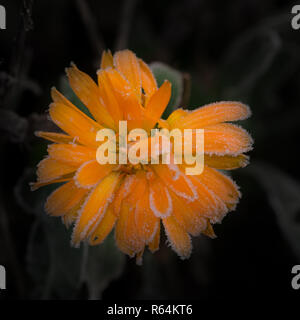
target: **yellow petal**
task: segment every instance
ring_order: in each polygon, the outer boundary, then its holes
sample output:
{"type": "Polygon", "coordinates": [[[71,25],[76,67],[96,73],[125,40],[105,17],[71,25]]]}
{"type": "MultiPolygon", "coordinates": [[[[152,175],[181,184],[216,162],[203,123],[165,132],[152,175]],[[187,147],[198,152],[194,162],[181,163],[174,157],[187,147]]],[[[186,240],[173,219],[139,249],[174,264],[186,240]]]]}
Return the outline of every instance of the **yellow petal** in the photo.
{"type": "Polygon", "coordinates": [[[106,238],[113,228],[117,219],[113,212],[112,206],[109,206],[103,218],[91,236],[89,242],[90,245],[97,245],[103,242],[105,238],[106,238]]]}
{"type": "Polygon", "coordinates": [[[78,169],[74,177],[75,181],[77,185],[83,188],[90,188],[92,187],[111,172],[115,166],[113,165],[100,165],[96,160],[92,160],[87,162],[86,162],[80,167],[78,169]]]}
{"type": "Polygon", "coordinates": [[[168,238],[168,240],[173,250],[178,254],[181,259],[185,259],[189,258],[192,250],[192,245],[191,240],[189,235],[184,229],[180,227],[172,215],[171,217],[164,218],[163,221],[164,226],[166,234],[168,238]]]}
{"type": "Polygon", "coordinates": [[[75,246],[79,244],[83,240],[89,237],[96,227],[100,222],[104,215],[107,209],[108,205],[112,202],[115,190],[119,182],[120,174],[116,172],[112,172],[112,173],[103,179],[91,192],[87,198],[80,212],[73,232],[72,241],[75,246]]]}
{"type": "Polygon", "coordinates": [[[65,104],[57,103],[51,103],[49,111],[50,115],[55,124],[57,125],[64,131],[74,138],[74,140],[79,142],[79,143],[95,147],[100,144],[96,141],[96,135],[99,130],[103,128],[98,124],[78,109],[65,104]]]}
{"type": "Polygon", "coordinates": [[[113,119],[109,113],[106,109],[101,103],[98,87],[94,81],[86,74],[82,72],[73,64],[70,68],[66,69],[70,84],[74,92],[87,107],[97,122],[111,128],[115,129],[115,124],[113,119]]]}
{"type": "Polygon", "coordinates": [[[60,161],[68,164],[72,166],[79,166],[83,163],[88,161],[93,160],[96,158],[96,150],[92,148],[87,147],[74,144],[52,144],[48,146],[48,153],[51,159],[59,160],[60,161]]]}
{"type": "Polygon", "coordinates": [[[76,186],[73,180],[69,181],[55,190],[51,194],[47,199],[45,206],[45,209],[48,214],[55,216],[60,216],[65,214],[77,205],[83,198],[87,194],[87,190],[79,188],[76,186]]]}
{"type": "Polygon", "coordinates": [[[110,50],[104,50],[102,54],[101,63],[101,69],[104,69],[109,67],[113,67],[113,57],[110,50]]]}
{"type": "Polygon", "coordinates": [[[242,120],[248,118],[251,114],[249,107],[239,102],[231,101],[225,101],[223,102],[218,102],[207,105],[199,108],[193,111],[189,112],[185,115],[174,121],[173,126],[179,128],[186,128],[190,129],[199,128],[205,128],[206,126],[213,125],[223,122],[242,120]]]}

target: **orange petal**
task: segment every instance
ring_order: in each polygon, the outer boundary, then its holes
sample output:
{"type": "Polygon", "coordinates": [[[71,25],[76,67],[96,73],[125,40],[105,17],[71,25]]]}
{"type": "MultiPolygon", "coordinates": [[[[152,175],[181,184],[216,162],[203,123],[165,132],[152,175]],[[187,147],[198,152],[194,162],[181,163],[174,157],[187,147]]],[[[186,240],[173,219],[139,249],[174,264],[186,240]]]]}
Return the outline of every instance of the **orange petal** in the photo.
{"type": "Polygon", "coordinates": [[[101,69],[104,69],[109,67],[113,67],[113,57],[110,50],[104,50],[102,54],[101,63],[101,69]]]}
{"type": "Polygon", "coordinates": [[[86,162],[92,160],[96,158],[96,150],[91,148],[87,148],[87,147],[74,144],[52,144],[48,146],[48,153],[51,159],[58,160],[62,162],[66,163],[72,166],[79,166],[84,162],[86,162]]]}
{"type": "Polygon", "coordinates": [[[198,179],[205,185],[216,195],[224,201],[226,205],[232,208],[236,205],[241,195],[236,184],[234,183],[232,179],[214,169],[205,166],[204,170],[201,175],[197,176],[197,180],[198,179]]]}
{"type": "Polygon", "coordinates": [[[117,219],[113,212],[112,206],[109,206],[103,218],[91,236],[89,242],[90,245],[97,245],[103,242],[105,238],[106,238],[113,228],[117,219]]]}
{"type": "Polygon", "coordinates": [[[123,181],[121,185],[116,194],[116,196],[113,205],[114,210],[114,214],[117,216],[119,216],[120,211],[122,202],[130,193],[134,191],[134,188],[137,182],[136,177],[135,175],[127,175],[123,181]]]}
{"type": "Polygon", "coordinates": [[[132,257],[137,253],[141,251],[144,247],[144,242],[140,239],[135,221],[134,214],[134,208],[130,206],[125,202],[123,202],[120,212],[119,218],[118,218],[115,230],[115,237],[118,248],[123,252],[131,257],[132,257]]]}
{"type": "Polygon", "coordinates": [[[114,91],[113,87],[106,70],[101,70],[97,72],[98,76],[99,92],[101,97],[102,98],[100,98],[103,105],[104,105],[111,115],[116,123],[117,128],[118,127],[119,121],[123,119],[123,112],[120,106],[114,91]]]}
{"type": "Polygon", "coordinates": [[[124,77],[124,76],[114,69],[107,69],[106,73],[109,78],[120,107],[121,106],[123,113],[123,119],[128,121],[128,130],[135,128],[140,128],[142,125],[142,117],[144,110],[139,101],[135,93],[131,87],[129,83],[124,77]]]}
{"type": "Polygon", "coordinates": [[[172,213],[173,207],[172,199],[168,190],[166,186],[162,183],[158,177],[154,176],[149,180],[149,198],[150,208],[155,216],[159,218],[163,218],[168,216],[172,213]]]}
{"type": "Polygon", "coordinates": [[[192,245],[191,240],[189,235],[184,229],[180,227],[172,215],[168,217],[163,219],[163,222],[166,234],[168,238],[168,240],[173,250],[178,254],[181,259],[185,259],[189,258],[192,250],[192,245]]]}
{"type": "Polygon", "coordinates": [[[146,178],[146,173],[143,171],[139,171],[135,174],[135,178],[131,186],[133,192],[129,192],[127,196],[124,201],[128,204],[130,208],[135,208],[135,221],[139,236],[141,240],[145,243],[149,243],[153,238],[159,222],[159,220],[153,213],[150,208],[149,197],[149,189],[148,182],[146,178]]]}
{"type": "Polygon", "coordinates": [[[207,226],[206,230],[203,231],[203,235],[204,234],[209,237],[213,239],[217,238],[217,237],[210,222],[208,220],[207,222],[207,226]]]}
{"type": "Polygon", "coordinates": [[[174,121],[173,126],[179,128],[186,128],[190,129],[199,128],[204,128],[207,126],[217,124],[223,122],[242,120],[248,118],[251,114],[249,107],[239,102],[229,101],[224,101],[222,102],[218,102],[207,105],[190,112],[185,115],[174,121]]]}
{"type": "Polygon", "coordinates": [[[48,158],[44,158],[38,165],[37,172],[38,182],[48,182],[56,179],[61,178],[68,174],[72,173],[76,171],[76,167],[70,165],[53,159],[48,158]]]}
{"type": "Polygon", "coordinates": [[[149,250],[153,253],[157,251],[159,249],[160,241],[160,223],[159,221],[157,229],[153,238],[153,239],[148,245],[149,250]]]}
{"type": "Polygon", "coordinates": [[[67,98],[54,87],[52,87],[51,90],[51,95],[53,102],[67,105],[73,108],[77,109],[67,98]]]}
{"type": "Polygon", "coordinates": [[[204,150],[206,154],[227,155],[231,155],[235,156],[245,152],[251,151],[252,147],[253,141],[251,137],[247,131],[237,126],[232,124],[223,123],[212,126],[209,126],[204,129],[204,150]]]}
{"type": "Polygon", "coordinates": [[[74,108],[68,105],[57,103],[51,103],[49,111],[50,115],[55,124],[57,125],[64,131],[74,138],[74,140],[86,145],[93,146],[98,146],[99,144],[96,140],[96,135],[99,130],[103,128],[98,124],[78,109],[74,107],[74,108]]]}
{"type": "Polygon", "coordinates": [[[150,208],[149,197],[149,189],[148,184],[146,180],[144,180],[144,189],[143,187],[139,189],[135,188],[138,192],[138,199],[136,203],[135,214],[135,218],[137,229],[141,239],[143,239],[146,244],[152,241],[155,235],[160,222],[160,219],[156,217],[153,213],[150,208]]]}
{"type": "Polygon", "coordinates": [[[226,156],[206,155],[204,157],[204,162],[207,166],[223,170],[230,170],[238,168],[247,166],[249,162],[249,157],[243,154],[241,154],[237,156],[225,155],[226,156]]]}
{"type": "Polygon", "coordinates": [[[228,210],[223,201],[219,197],[203,184],[201,180],[196,178],[199,176],[190,176],[188,177],[192,184],[195,190],[198,195],[198,197],[192,201],[190,201],[184,198],[179,196],[180,200],[184,202],[186,206],[188,206],[193,210],[195,214],[202,218],[206,218],[210,219],[213,223],[218,222],[224,217],[228,210]]]}
{"type": "Polygon", "coordinates": [[[172,194],[173,204],[174,202],[173,212],[172,214],[178,223],[182,228],[189,233],[194,236],[197,236],[201,234],[207,227],[207,219],[203,217],[200,216],[197,210],[193,210],[188,204],[187,202],[183,201],[174,194],[172,194]]]}
{"type": "Polygon", "coordinates": [[[87,162],[86,162],[80,166],[74,177],[75,181],[77,185],[83,188],[90,188],[92,187],[111,172],[115,166],[113,165],[101,165],[95,160],[91,160],[87,162]]]}
{"type": "Polygon", "coordinates": [[[48,197],[45,205],[45,209],[48,214],[55,216],[60,216],[65,214],[79,203],[87,193],[87,190],[80,188],[76,186],[73,180],[66,183],[52,192],[50,196],[48,197]]]}
{"type": "Polygon", "coordinates": [[[32,191],[34,191],[40,188],[41,187],[51,184],[58,183],[66,182],[72,180],[73,178],[73,173],[65,175],[63,178],[59,178],[48,181],[40,181],[32,183],[30,183],[31,192],[32,191]]]}
{"type": "Polygon", "coordinates": [[[100,222],[103,216],[106,211],[108,206],[112,201],[114,194],[116,188],[119,182],[120,177],[119,173],[113,172],[103,179],[91,192],[87,198],[80,212],[73,232],[72,241],[75,246],[79,244],[79,242],[90,236],[100,222]]]}
{"type": "Polygon", "coordinates": [[[121,50],[123,51],[119,51],[114,54],[114,64],[117,69],[123,74],[130,84],[135,93],[139,100],[140,102],[141,96],[141,74],[140,65],[138,60],[136,56],[132,51],[128,50],[121,50]]]}
{"type": "Polygon", "coordinates": [[[60,133],[52,132],[35,131],[35,135],[38,137],[51,141],[55,143],[69,143],[73,141],[74,139],[74,138],[68,135],[60,133]]]}
{"type": "Polygon", "coordinates": [[[111,128],[115,128],[115,124],[112,118],[104,106],[100,103],[100,97],[98,87],[94,81],[86,74],[82,72],[74,65],[70,66],[72,67],[66,69],[70,84],[74,92],[87,107],[93,116],[99,123],[111,128]]]}
{"type": "Polygon", "coordinates": [[[157,89],[157,85],[156,80],[151,70],[148,66],[143,60],[139,59],[138,59],[140,67],[141,73],[141,84],[143,89],[145,93],[146,102],[146,104],[149,99],[154,93],[157,89]]]}
{"type": "Polygon", "coordinates": [[[167,120],[168,124],[169,124],[170,128],[175,128],[175,126],[182,118],[188,114],[188,111],[186,110],[181,109],[183,108],[178,108],[170,114],[167,120]]]}
{"type": "Polygon", "coordinates": [[[189,179],[189,177],[184,174],[176,164],[172,164],[166,165],[153,165],[152,168],[169,189],[173,191],[177,195],[188,200],[189,201],[193,201],[199,197],[193,185],[189,179]]]}
{"type": "Polygon", "coordinates": [[[76,221],[78,213],[82,206],[86,198],[87,192],[84,197],[82,197],[81,201],[80,201],[72,208],[62,216],[62,221],[68,229],[75,221],[76,221]]]}
{"type": "Polygon", "coordinates": [[[162,85],[151,97],[145,107],[145,112],[146,122],[143,127],[147,130],[149,130],[154,127],[160,118],[168,104],[171,96],[171,84],[169,81],[165,81],[162,85]]]}

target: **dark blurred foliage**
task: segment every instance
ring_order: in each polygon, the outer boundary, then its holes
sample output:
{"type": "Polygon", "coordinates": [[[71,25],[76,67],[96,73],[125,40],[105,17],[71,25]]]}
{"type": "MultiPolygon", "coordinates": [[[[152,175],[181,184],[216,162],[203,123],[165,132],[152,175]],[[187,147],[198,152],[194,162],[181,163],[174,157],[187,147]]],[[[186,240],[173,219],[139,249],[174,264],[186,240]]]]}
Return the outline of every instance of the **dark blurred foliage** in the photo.
{"type": "Polygon", "coordinates": [[[198,1],[194,0],[178,1],[139,1],[135,0],[117,1],[78,0],[74,1],[33,1],[1,0],[7,11],[7,30],[0,30],[0,141],[1,145],[0,226],[0,263],[7,268],[7,291],[0,291],[0,299],[58,299],[121,298],[144,299],[191,298],[206,301],[230,298],[258,299],[293,298],[298,294],[291,287],[291,267],[300,262],[300,175],[298,167],[299,158],[298,154],[300,123],[300,31],[291,29],[291,12],[294,2],[264,0],[198,1]],[[233,177],[241,187],[243,197],[235,212],[229,214],[216,228],[217,240],[210,240],[203,236],[193,240],[194,248],[192,256],[188,261],[181,261],[161,239],[161,250],[153,255],[146,253],[142,267],[136,266],[134,261],[125,257],[116,250],[111,236],[102,247],[74,249],[69,246],[70,234],[58,219],[47,217],[43,211],[43,203],[51,187],[32,193],[27,184],[35,179],[34,168],[46,153],[46,143],[35,138],[33,132],[38,129],[53,129],[53,125],[47,120],[46,111],[50,102],[50,89],[52,85],[61,86],[64,69],[72,60],[89,75],[95,75],[103,48],[120,49],[127,47],[147,62],[160,61],[185,74],[185,98],[180,102],[187,104],[187,89],[191,89],[190,108],[219,100],[240,100],[252,106],[253,116],[243,124],[255,138],[255,147],[251,154],[251,162],[248,168],[234,171],[233,177]]]}

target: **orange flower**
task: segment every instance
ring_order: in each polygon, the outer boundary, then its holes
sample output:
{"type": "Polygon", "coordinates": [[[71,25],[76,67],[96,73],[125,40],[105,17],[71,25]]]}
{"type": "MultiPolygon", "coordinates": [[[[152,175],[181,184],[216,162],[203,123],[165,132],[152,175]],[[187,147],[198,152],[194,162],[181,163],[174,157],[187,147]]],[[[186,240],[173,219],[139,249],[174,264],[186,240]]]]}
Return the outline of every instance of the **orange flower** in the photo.
{"type": "Polygon", "coordinates": [[[60,216],[67,226],[74,224],[72,243],[76,246],[86,239],[91,245],[101,244],[114,227],[116,242],[120,250],[132,257],[136,256],[138,264],[142,262],[142,255],[146,245],[153,252],[159,249],[161,221],[171,246],[181,258],[189,258],[192,248],[191,237],[203,233],[213,238],[215,235],[211,224],[220,222],[227,213],[235,208],[240,196],[239,188],[229,177],[221,173],[217,169],[228,170],[246,166],[249,158],[243,154],[251,149],[252,139],[245,130],[228,122],[247,118],[250,114],[249,108],[240,102],[218,102],[190,111],[179,109],[173,112],[167,120],[160,119],[171,97],[171,85],[167,80],[159,89],[150,68],[129,50],[116,52],[113,57],[110,52],[103,52],[101,68],[98,72],[98,85],[86,74],[73,65],[66,70],[72,89],[89,110],[93,119],[83,113],[54,88],[51,93],[53,101],[49,110],[52,121],[66,133],[37,132],[37,136],[55,142],[48,147],[48,156],[39,163],[37,171],[37,182],[32,185],[33,189],[52,183],[64,183],[48,197],[45,207],[47,212],[53,216],[60,216]],[[110,128],[117,131],[119,120],[128,120],[128,130],[135,128],[143,128],[148,132],[156,126],[169,129],[179,128],[179,130],[204,128],[205,162],[203,173],[197,176],[187,176],[185,172],[186,164],[179,165],[171,164],[126,164],[122,165],[114,164],[100,165],[96,159],[96,152],[100,142],[96,141],[96,133],[103,128],[110,128]]]}

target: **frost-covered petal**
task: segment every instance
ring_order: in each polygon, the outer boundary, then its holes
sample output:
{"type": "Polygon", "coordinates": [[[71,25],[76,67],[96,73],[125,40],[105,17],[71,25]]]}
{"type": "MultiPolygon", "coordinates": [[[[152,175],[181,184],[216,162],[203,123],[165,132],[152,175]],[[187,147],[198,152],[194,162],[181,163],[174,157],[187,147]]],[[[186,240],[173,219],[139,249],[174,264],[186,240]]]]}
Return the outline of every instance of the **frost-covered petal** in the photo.
{"type": "Polygon", "coordinates": [[[98,123],[102,124],[110,128],[115,128],[115,124],[113,119],[109,113],[106,109],[101,103],[98,87],[94,81],[88,75],[81,71],[72,63],[71,67],[66,69],[70,84],[72,88],[75,93],[79,98],[87,107],[91,113],[98,123]]]}
{"type": "Polygon", "coordinates": [[[162,183],[158,177],[154,176],[149,180],[149,200],[150,208],[155,216],[159,218],[163,218],[168,216],[172,214],[173,206],[172,199],[168,190],[166,186],[162,183]]]}
{"type": "Polygon", "coordinates": [[[77,221],[73,232],[72,241],[74,245],[78,245],[80,241],[81,241],[89,237],[103,217],[106,211],[108,206],[113,200],[115,190],[118,185],[120,178],[120,174],[116,172],[112,172],[112,173],[103,179],[90,193],[82,207],[81,211],[79,213],[77,221]]]}
{"type": "Polygon", "coordinates": [[[128,50],[121,50],[123,51],[119,51],[114,54],[114,64],[118,71],[122,73],[125,77],[127,79],[139,100],[141,99],[141,74],[140,65],[138,60],[136,56],[132,51],[128,50]]]}
{"type": "Polygon", "coordinates": [[[203,106],[193,111],[185,113],[186,114],[175,120],[172,127],[194,129],[199,128],[204,128],[207,126],[214,125],[219,123],[231,121],[242,120],[248,118],[251,114],[249,107],[242,103],[234,101],[222,101],[203,106]]]}
{"type": "Polygon", "coordinates": [[[80,166],[82,163],[95,159],[96,155],[96,149],[86,147],[74,144],[52,144],[48,146],[48,153],[51,159],[57,160],[68,164],[74,166],[80,166]]]}
{"type": "Polygon", "coordinates": [[[89,244],[92,245],[97,245],[103,242],[113,228],[116,222],[117,218],[114,214],[113,211],[112,206],[109,206],[104,216],[90,237],[89,244]]]}
{"type": "Polygon", "coordinates": [[[109,164],[105,165],[101,165],[95,160],[90,160],[90,161],[83,163],[78,169],[74,177],[75,182],[79,187],[86,188],[91,188],[96,185],[99,181],[109,174],[115,167],[115,165],[111,165],[109,164]]]}
{"type": "Polygon", "coordinates": [[[55,216],[60,216],[65,214],[77,205],[86,196],[87,190],[80,188],[76,186],[73,180],[71,180],[58,188],[50,194],[51,195],[48,197],[45,205],[45,209],[48,214],[55,216]]]}
{"type": "Polygon", "coordinates": [[[192,250],[192,245],[190,237],[188,233],[182,228],[179,225],[176,221],[173,216],[168,217],[163,219],[163,223],[167,237],[168,237],[168,241],[173,250],[178,254],[181,259],[185,259],[189,258],[192,250]]]}
{"type": "Polygon", "coordinates": [[[97,123],[87,116],[82,112],[78,109],[69,105],[64,104],[60,103],[51,103],[49,111],[50,116],[54,123],[58,126],[65,132],[74,138],[76,142],[86,145],[93,146],[97,146],[100,144],[96,140],[96,135],[99,130],[103,128],[97,123]]]}

